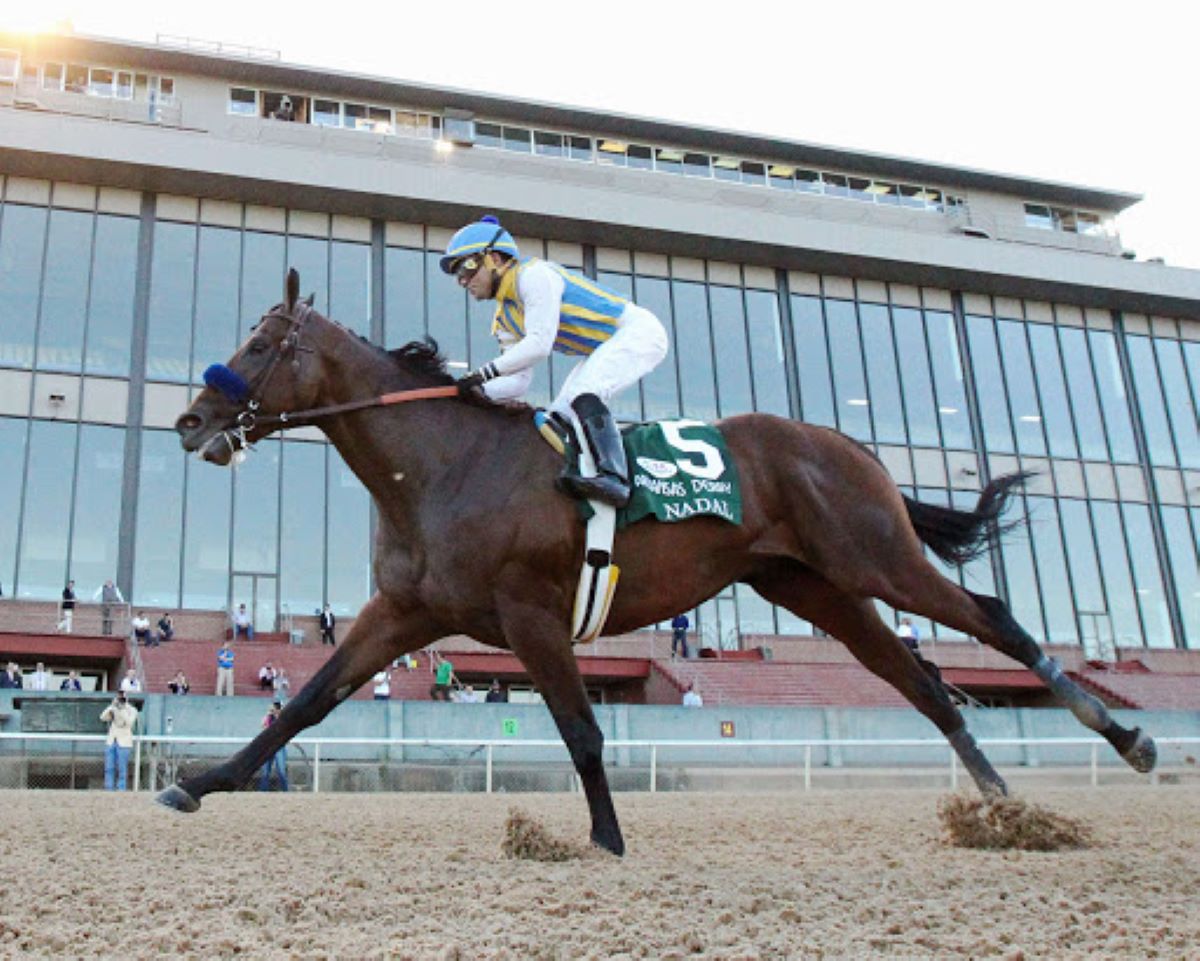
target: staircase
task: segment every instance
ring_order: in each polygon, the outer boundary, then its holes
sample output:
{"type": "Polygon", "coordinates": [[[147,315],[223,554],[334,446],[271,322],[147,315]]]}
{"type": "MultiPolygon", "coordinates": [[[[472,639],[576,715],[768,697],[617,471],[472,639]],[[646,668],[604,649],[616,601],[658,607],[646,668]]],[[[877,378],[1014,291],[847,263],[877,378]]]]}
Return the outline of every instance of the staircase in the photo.
{"type": "Polygon", "coordinates": [[[1071,674],[1087,688],[1094,690],[1115,706],[1140,709],[1200,711],[1200,675],[1177,675],[1135,670],[1105,671],[1086,669],[1071,674]]]}
{"type": "MultiPolygon", "coordinates": [[[[290,683],[289,696],[294,697],[334,652],[335,648],[321,645],[293,645],[270,639],[271,635],[258,634],[254,641],[238,640],[230,644],[235,654],[234,671],[234,690],[236,695],[271,697],[273,692],[260,688],[257,671],[266,663],[285,670],[290,683]]],[[[216,682],[216,655],[221,643],[210,640],[176,640],[158,646],[140,649],[145,679],[144,688],[147,693],[170,693],[167,685],[178,670],[183,670],[194,694],[213,694],[216,682]]],[[[426,657],[418,657],[416,670],[392,669],[390,698],[409,700],[428,700],[432,678],[426,657]]],[[[369,681],[353,694],[352,698],[369,699],[373,696],[373,684],[369,681]]]]}
{"type": "Polygon", "coordinates": [[[680,661],[653,661],[653,670],[660,672],[682,692],[692,682],[707,706],[730,704],[774,706],[910,707],[909,702],[891,686],[858,664],[805,664],[778,662],[697,659],[680,661]]]}

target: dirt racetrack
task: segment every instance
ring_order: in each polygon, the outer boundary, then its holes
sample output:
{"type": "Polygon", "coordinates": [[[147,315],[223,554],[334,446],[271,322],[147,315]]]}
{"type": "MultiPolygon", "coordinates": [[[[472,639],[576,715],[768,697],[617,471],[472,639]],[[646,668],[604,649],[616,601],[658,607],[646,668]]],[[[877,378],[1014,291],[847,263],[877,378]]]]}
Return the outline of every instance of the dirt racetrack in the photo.
{"type": "Polygon", "coordinates": [[[1092,825],[1097,845],[1090,850],[1053,853],[998,853],[947,848],[935,810],[942,792],[915,789],[769,794],[619,794],[616,798],[630,852],[623,861],[594,852],[564,864],[505,859],[500,852],[510,807],[540,820],[556,839],[585,840],[587,813],[581,795],[239,795],[210,797],[196,816],[177,815],[153,804],[149,795],[37,791],[0,793],[0,957],[51,957],[562,959],[603,958],[1200,958],[1200,788],[1164,785],[1086,789],[1037,789],[1022,796],[1092,825]]]}

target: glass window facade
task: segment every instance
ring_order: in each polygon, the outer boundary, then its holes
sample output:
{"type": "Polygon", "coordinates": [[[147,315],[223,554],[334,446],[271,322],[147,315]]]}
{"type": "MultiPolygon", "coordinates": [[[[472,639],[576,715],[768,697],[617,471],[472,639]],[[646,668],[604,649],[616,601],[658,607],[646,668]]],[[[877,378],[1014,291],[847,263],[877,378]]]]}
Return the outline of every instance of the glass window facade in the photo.
{"type": "MultiPolygon", "coordinates": [[[[944,574],[978,592],[1003,592],[1021,624],[1041,641],[1088,644],[1108,634],[1122,647],[1200,646],[1200,520],[1193,504],[1154,501],[1159,491],[1060,480],[1116,464],[1167,471],[1183,491],[1200,462],[1200,341],[1181,335],[1177,324],[1067,323],[1054,310],[990,309],[988,298],[970,297],[970,309],[946,309],[945,299],[894,302],[881,285],[855,300],[846,284],[824,281],[791,292],[784,272],[774,272],[775,287],[739,283],[751,270],[657,258],[652,269],[601,270],[596,280],[653,311],[666,326],[673,349],[661,366],[613,404],[622,420],[723,417],[756,410],[838,428],[863,443],[929,451],[969,452],[1053,466],[1047,483],[1020,499],[1031,524],[1005,539],[994,571],[990,555],[944,574]]],[[[8,202],[0,210],[0,368],[177,385],[198,384],[208,364],[225,360],[278,295],[285,267],[295,266],[319,310],[368,337],[376,301],[388,348],[430,335],[458,370],[480,365],[495,355],[490,304],[475,303],[436,266],[440,251],[420,229],[381,247],[329,237],[137,218],[8,202]],[[142,229],[149,229],[150,280],[145,318],[137,320],[134,282],[142,229]],[[132,371],[130,340],[144,328],[145,368],[132,371]]],[[[308,614],[327,599],[341,615],[353,615],[369,596],[372,507],[366,492],[329,444],[300,435],[267,440],[236,474],[184,457],[173,431],[144,428],[134,478],[124,477],[127,425],[97,422],[83,409],[67,418],[0,416],[0,442],[12,467],[0,477],[0,496],[15,508],[0,515],[0,585],[20,597],[55,599],[70,575],[86,594],[118,571],[122,550],[130,560],[132,603],[149,608],[225,608],[235,574],[263,574],[289,611],[308,614]],[[130,543],[121,546],[119,521],[125,496],[135,498],[130,543]]],[[[738,585],[696,611],[702,630],[723,646],[740,634],[805,634],[813,627],[738,585]]],[[[497,146],[559,156],[577,148],[568,135],[522,136],[498,128],[497,146]]],[[[575,362],[559,357],[537,369],[529,401],[548,404],[575,362]]],[[[905,186],[846,180],[843,188],[879,203],[909,199],[905,186]]],[[[920,485],[916,496],[939,503],[973,507],[977,492],[920,485]]],[[[692,174],[710,169],[690,154],[653,159],[692,174]]],[[[748,176],[740,165],[719,161],[710,170],[721,179],[748,176]]],[[[799,172],[760,171],[799,190],[799,172]]]]}

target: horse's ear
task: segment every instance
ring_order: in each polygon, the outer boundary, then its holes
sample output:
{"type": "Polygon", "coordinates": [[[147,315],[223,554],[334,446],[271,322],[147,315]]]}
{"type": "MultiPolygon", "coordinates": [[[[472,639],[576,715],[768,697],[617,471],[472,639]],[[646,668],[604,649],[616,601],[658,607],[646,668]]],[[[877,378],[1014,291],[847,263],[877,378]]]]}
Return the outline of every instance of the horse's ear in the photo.
{"type": "Polygon", "coordinates": [[[300,277],[298,271],[293,268],[289,268],[286,278],[285,289],[285,303],[289,312],[294,309],[296,302],[299,297],[300,281],[300,277]]]}
{"type": "Polygon", "coordinates": [[[304,301],[310,309],[313,306],[315,298],[315,293],[310,293],[310,295],[304,301]]]}

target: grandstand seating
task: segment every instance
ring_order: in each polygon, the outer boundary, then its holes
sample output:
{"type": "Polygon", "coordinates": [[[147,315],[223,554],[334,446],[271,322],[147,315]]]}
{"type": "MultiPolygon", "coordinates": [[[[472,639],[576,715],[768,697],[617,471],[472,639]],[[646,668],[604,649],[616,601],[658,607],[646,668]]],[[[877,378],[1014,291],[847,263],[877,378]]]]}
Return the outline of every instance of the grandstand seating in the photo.
{"type": "Polygon", "coordinates": [[[693,682],[708,706],[721,704],[795,706],[906,707],[909,703],[898,691],[858,664],[808,664],[760,661],[695,659],[676,661],[655,661],[655,670],[669,677],[680,692],[693,682]]]}

